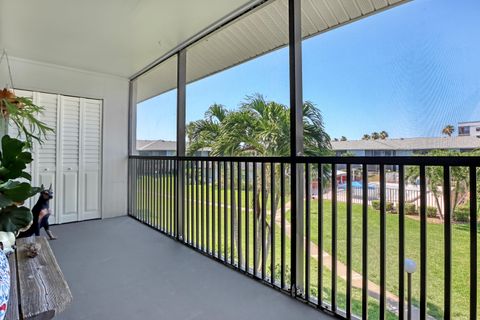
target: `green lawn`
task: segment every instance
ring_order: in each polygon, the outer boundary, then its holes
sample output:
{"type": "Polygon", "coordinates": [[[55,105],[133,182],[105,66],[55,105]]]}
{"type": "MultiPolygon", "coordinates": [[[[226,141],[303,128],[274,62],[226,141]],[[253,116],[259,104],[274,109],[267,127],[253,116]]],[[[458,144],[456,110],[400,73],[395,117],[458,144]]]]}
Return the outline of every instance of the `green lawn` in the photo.
{"type": "MultiPolygon", "coordinates": [[[[452,225],[452,318],[457,319],[468,319],[469,275],[469,268],[470,242],[468,225],[452,225]]],[[[427,224],[427,289],[428,313],[436,318],[442,318],[443,314],[444,257],[443,224],[427,224]]],[[[398,296],[398,252],[399,234],[398,230],[399,216],[388,214],[386,218],[387,250],[387,290],[398,296]]],[[[368,215],[368,278],[379,285],[380,264],[379,260],[380,236],[380,213],[370,208],[368,215]]],[[[353,204],[352,209],[352,251],[353,269],[358,272],[362,271],[362,222],[361,206],[353,204]]],[[[418,266],[420,261],[420,222],[406,217],[405,222],[405,256],[416,261],[418,266]]],[[[338,203],[337,227],[337,234],[338,260],[346,262],[346,207],[344,203],[338,203]]],[[[323,238],[325,251],[331,252],[331,226],[332,218],[330,201],[325,201],[323,238]]],[[[312,241],[318,243],[317,235],[318,225],[318,212],[316,203],[312,203],[311,229],[312,241]]],[[[420,293],[420,270],[413,275],[413,295],[414,303],[418,305],[420,293]]],[[[476,239],[480,239],[479,233],[476,239]]],[[[477,288],[480,290],[480,283],[477,288]]]]}
{"type": "MultiPolygon", "coordinates": [[[[454,225],[452,235],[453,256],[452,267],[452,316],[456,319],[468,319],[469,273],[469,231],[467,225],[454,225]]],[[[428,272],[427,287],[428,313],[436,318],[442,318],[443,310],[443,224],[428,224],[427,230],[428,238],[428,272]]],[[[223,253],[226,245],[228,261],[230,261],[231,249],[230,211],[228,206],[230,202],[230,190],[227,188],[227,216],[223,215],[225,208],[221,206],[221,213],[218,217],[218,189],[215,187],[215,226],[212,225],[212,209],[211,205],[208,218],[210,225],[206,224],[207,201],[205,196],[204,209],[204,236],[208,227],[211,236],[214,229],[216,233],[214,251],[223,253]],[[220,243],[218,243],[218,226],[223,226],[220,235],[220,243]],[[223,225],[228,227],[225,242],[223,225]]],[[[142,184],[151,186],[149,192],[141,187],[137,189],[137,211],[139,218],[150,224],[158,226],[160,221],[158,210],[163,205],[173,205],[173,198],[163,196],[154,187],[158,180],[150,179],[150,183],[146,184],[145,180],[139,179],[142,184]],[[153,205],[148,211],[148,198],[153,205]]],[[[399,216],[388,214],[387,219],[387,290],[398,296],[398,226],[399,216]]],[[[380,217],[377,211],[370,208],[368,222],[369,237],[368,250],[369,271],[368,279],[379,285],[379,247],[380,217]]],[[[361,238],[362,224],[361,206],[353,204],[352,239],[353,269],[361,274],[362,244],[361,238]]],[[[406,257],[414,259],[419,265],[420,257],[420,225],[418,221],[406,218],[405,223],[405,243],[406,257]]],[[[339,261],[346,263],[346,209],[344,203],[338,203],[337,253],[339,261]]],[[[324,222],[323,238],[325,251],[331,252],[331,202],[325,199],[323,216],[324,222]]],[[[318,243],[318,215],[316,201],[311,201],[311,241],[318,243]]],[[[322,298],[328,303],[331,298],[331,272],[324,267],[323,272],[324,285],[322,298]]],[[[252,207],[250,203],[249,222],[249,267],[253,269],[253,218],[252,207]]],[[[275,240],[275,253],[276,277],[279,281],[280,251],[280,228],[276,225],[275,240]]],[[[317,260],[312,258],[310,262],[311,266],[311,296],[317,296],[317,260]]],[[[337,282],[337,301],[340,308],[345,308],[345,281],[338,277],[337,282]]],[[[361,290],[353,289],[352,307],[355,314],[361,314],[361,290]]],[[[242,191],[242,223],[241,235],[244,243],[246,229],[245,198],[246,192],[242,191]]],[[[414,303],[418,306],[419,290],[419,270],[413,277],[413,293],[414,303]]],[[[369,297],[369,317],[378,318],[378,301],[369,297]]],[[[286,250],[287,280],[289,279],[290,261],[290,240],[286,238],[286,250]]],[[[270,278],[270,255],[267,259],[267,278],[270,278]]],[[[270,206],[267,199],[267,221],[270,222],[270,206]]],[[[223,205],[225,190],[221,189],[220,204],[223,205]]],[[[238,262],[238,253],[235,245],[233,258],[238,262]]],[[[172,188],[174,183],[172,178],[164,178],[163,182],[170,181],[172,188]]],[[[194,187],[186,191],[187,198],[191,194],[189,190],[196,194],[194,187]]],[[[196,239],[196,228],[192,228],[190,234],[196,239]]],[[[206,246],[206,242],[200,237],[199,246],[206,246]]],[[[201,212],[195,201],[192,207],[201,212]]],[[[242,256],[245,257],[245,243],[242,247],[242,256]]],[[[396,318],[393,314],[387,313],[388,318],[396,318]]],[[[209,246],[212,251],[212,239],[209,239],[209,246]]],[[[190,219],[186,211],[183,219],[190,219]]],[[[250,202],[253,195],[251,190],[249,194],[250,202]]],[[[208,187],[204,186],[204,197],[208,187]]],[[[212,191],[211,185],[209,191],[211,197],[212,191]]],[[[239,194],[235,194],[236,200],[239,194]]]]}

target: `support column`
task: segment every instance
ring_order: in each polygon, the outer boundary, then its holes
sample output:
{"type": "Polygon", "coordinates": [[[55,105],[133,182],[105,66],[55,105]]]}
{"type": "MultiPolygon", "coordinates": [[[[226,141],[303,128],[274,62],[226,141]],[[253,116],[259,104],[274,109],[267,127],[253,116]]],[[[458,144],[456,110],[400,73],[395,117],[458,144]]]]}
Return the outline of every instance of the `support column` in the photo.
{"type": "Polygon", "coordinates": [[[292,196],[291,200],[292,220],[292,231],[295,235],[292,239],[292,247],[295,251],[292,254],[292,294],[296,294],[302,292],[305,287],[305,271],[304,262],[305,257],[304,228],[304,210],[303,206],[304,196],[304,169],[303,164],[298,164],[296,158],[303,155],[304,148],[303,129],[303,112],[302,108],[303,104],[302,87],[302,54],[301,47],[302,43],[301,28],[301,0],[289,0],[289,58],[290,80],[290,134],[291,168],[292,172],[291,187],[292,196]]]}
{"type": "MultiPolygon", "coordinates": [[[[177,157],[182,157],[186,155],[186,50],[184,49],[179,52],[177,56],[177,134],[176,145],[177,157]]],[[[176,216],[176,233],[177,239],[183,239],[184,234],[183,221],[184,193],[185,189],[184,182],[184,161],[176,161],[177,168],[176,191],[176,208],[175,212],[176,216]]]]}
{"type": "Polygon", "coordinates": [[[129,129],[129,133],[128,149],[129,155],[133,155],[137,154],[136,145],[136,128],[137,120],[136,122],[137,116],[137,80],[131,80],[129,84],[129,119],[128,123],[129,129]]]}

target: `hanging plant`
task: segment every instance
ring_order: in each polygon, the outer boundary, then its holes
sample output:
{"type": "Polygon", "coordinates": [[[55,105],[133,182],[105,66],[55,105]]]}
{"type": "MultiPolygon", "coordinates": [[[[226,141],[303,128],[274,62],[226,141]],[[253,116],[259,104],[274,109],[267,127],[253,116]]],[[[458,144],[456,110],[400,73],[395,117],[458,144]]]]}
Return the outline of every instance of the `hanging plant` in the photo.
{"type": "Polygon", "coordinates": [[[53,132],[53,129],[49,128],[45,123],[37,119],[38,114],[43,112],[44,108],[34,104],[31,99],[23,97],[19,97],[11,90],[5,88],[0,91],[0,113],[5,123],[12,122],[18,129],[19,135],[23,135],[27,144],[26,147],[30,149],[33,145],[33,142],[36,141],[41,144],[44,140],[48,132],[53,132]]]}

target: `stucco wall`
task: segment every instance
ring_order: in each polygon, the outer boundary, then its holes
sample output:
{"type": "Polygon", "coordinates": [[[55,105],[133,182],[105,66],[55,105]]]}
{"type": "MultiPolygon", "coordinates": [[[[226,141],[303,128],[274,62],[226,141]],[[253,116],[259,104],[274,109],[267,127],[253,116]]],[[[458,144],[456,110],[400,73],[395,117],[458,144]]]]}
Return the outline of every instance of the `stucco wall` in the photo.
{"type": "MultiPolygon", "coordinates": [[[[128,157],[127,147],[128,141],[128,128],[127,124],[128,112],[128,79],[114,76],[86,71],[11,57],[11,61],[15,87],[22,89],[100,99],[104,100],[103,113],[103,135],[102,202],[102,217],[106,218],[127,214],[127,179],[128,157]]],[[[0,73],[0,83],[2,87],[9,82],[6,73],[0,73]]]]}

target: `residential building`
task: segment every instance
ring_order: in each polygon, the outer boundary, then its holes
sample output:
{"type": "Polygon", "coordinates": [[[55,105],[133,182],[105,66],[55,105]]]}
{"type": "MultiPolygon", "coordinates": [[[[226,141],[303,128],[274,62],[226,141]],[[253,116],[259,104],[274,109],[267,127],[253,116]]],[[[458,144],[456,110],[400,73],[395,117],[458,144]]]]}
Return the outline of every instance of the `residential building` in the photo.
{"type": "Polygon", "coordinates": [[[480,121],[473,121],[469,122],[460,122],[458,125],[458,135],[461,136],[473,136],[480,137],[480,121]]]}
{"type": "Polygon", "coordinates": [[[473,136],[454,136],[450,137],[434,137],[412,138],[389,139],[367,140],[358,140],[336,141],[332,141],[332,148],[338,156],[350,153],[355,156],[410,156],[416,154],[424,154],[433,150],[453,150],[462,152],[475,150],[480,148],[480,138],[473,136]]]}
{"type": "MultiPolygon", "coordinates": [[[[174,141],[163,140],[137,140],[137,151],[139,155],[146,156],[146,155],[151,156],[176,156],[176,142],[174,141]]],[[[197,156],[208,156],[210,151],[206,148],[205,148],[198,151],[193,155],[197,156]]]]}

